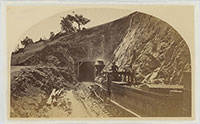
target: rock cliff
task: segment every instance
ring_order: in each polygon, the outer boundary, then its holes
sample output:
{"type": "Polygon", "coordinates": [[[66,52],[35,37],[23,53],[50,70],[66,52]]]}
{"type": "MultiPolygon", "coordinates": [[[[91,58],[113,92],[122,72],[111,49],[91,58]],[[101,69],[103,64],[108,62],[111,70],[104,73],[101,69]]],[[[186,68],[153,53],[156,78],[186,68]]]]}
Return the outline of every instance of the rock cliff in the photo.
{"type": "MultiPolygon", "coordinates": [[[[120,70],[126,70],[128,67],[135,71],[138,82],[145,83],[153,83],[176,84],[181,84],[181,80],[184,72],[191,72],[191,67],[190,52],[188,47],[184,39],[180,36],[176,30],[165,22],[155,17],[142,13],[137,12],[129,16],[130,22],[129,28],[127,29],[127,33],[123,39],[123,40],[117,47],[113,53],[109,64],[108,62],[106,70],[114,60],[118,66],[119,66],[120,70]]],[[[190,83],[192,82],[187,82],[190,83]]]]}

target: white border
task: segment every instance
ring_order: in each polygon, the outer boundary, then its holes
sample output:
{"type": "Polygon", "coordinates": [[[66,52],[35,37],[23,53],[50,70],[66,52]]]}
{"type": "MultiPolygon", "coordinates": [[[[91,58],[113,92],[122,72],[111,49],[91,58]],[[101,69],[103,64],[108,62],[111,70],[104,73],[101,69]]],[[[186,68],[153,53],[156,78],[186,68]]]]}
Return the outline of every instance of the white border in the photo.
{"type": "Polygon", "coordinates": [[[200,59],[200,55],[199,57],[200,50],[199,45],[200,47],[200,12],[200,1],[196,0],[184,1],[186,0],[174,0],[173,2],[168,0],[143,0],[139,1],[137,0],[133,1],[119,0],[117,2],[113,0],[108,1],[104,0],[103,2],[99,0],[83,0],[77,1],[75,2],[70,0],[44,1],[40,0],[36,0],[37,2],[33,1],[17,0],[15,2],[9,1],[0,1],[0,55],[0,85],[1,83],[0,90],[0,103],[0,124],[2,123],[6,123],[14,124],[12,123],[28,124],[37,123],[48,124],[52,123],[56,124],[65,123],[77,123],[79,124],[86,123],[90,124],[95,123],[101,124],[102,123],[117,123],[122,124],[126,123],[129,124],[136,123],[136,124],[140,123],[144,124],[155,123],[164,123],[166,124],[171,123],[169,124],[174,123],[178,124],[180,123],[191,124],[195,124],[200,123],[199,116],[200,107],[199,109],[200,102],[199,87],[200,79],[198,74],[200,74],[200,65],[199,67],[200,59]],[[100,121],[94,120],[90,121],[86,120],[80,120],[76,121],[70,120],[71,121],[61,120],[51,120],[53,119],[47,120],[38,120],[40,121],[35,120],[31,122],[30,120],[16,121],[7,120],[7,100],[6,96],[8,92],[7,89],[8,89],[7,82],[8,81],[7,77],[7,69],[9,65],[8,66],[7,59],[7,53],[6,32],[6,26],[5,9],[5,5],[9,5],[7,4],[12,5],[12,4],[19,5],[36,5],[40,4],[45,5],[55,5],[66,4],[70,5],[85,4],[97,4],[95,5],[102,4],[117,4],[115,5],[124,4],[122,5],[131,4],[146,4],[151,5],[155,4],[157,5],[161,4],[172,5],[195,5],[195,59],[195,82],[195,95],[195,109],[196,107],[195,115],[195,119],[194,121],[176,120],[153,120],[155,121],[149,120],[105,120],[100,121]]]}

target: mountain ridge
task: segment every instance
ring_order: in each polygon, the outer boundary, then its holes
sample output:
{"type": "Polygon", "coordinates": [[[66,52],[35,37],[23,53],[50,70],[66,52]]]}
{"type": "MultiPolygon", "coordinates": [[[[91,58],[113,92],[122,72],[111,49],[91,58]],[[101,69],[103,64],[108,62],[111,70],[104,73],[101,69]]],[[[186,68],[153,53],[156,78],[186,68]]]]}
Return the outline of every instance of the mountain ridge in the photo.
{"type": "MultiPolygon", "coordinates": [[[[37,65],[60,66],[62,67],[67,66],[71,66],[77,61],[81,59],[85,59],[94,60],[101,58],[105,60],[106,64],[105,70],[109,70],[111,62],[115,61],[119,66],[121,70],[125,69],[127,66],[131,66],[141,67],[138,71],[138,75],[144,75],[141,77],[137,77],[141,80],[138,81],[144,81],[146,77],[150,74],[150,72],[154,71],[160,67],[166,67],[165,72],[170,73],[176,73],[175,76],[180,78],[175,81],[181,82],[180,81],[181,74],[176,75],[178,73],[183,73],[178,71],[171,71],[167,72],[167,70],[178,67],[181,62],[174,61],[177,59],[176,55],[179,54],[182,61],[181,70],[185,70],[184,68],[190,68],[186,70],[191,70],[190,53],[189,49],[185,41],[175,29],[164,21],[163,21],[156,17],[137,11],[133,13],[108,23],[96,26],[92,28],[86,29],[79,32],[73,34],[60,37],[48,43],[42,48],[35,52],[28,54],[23,57],[26,52],[22,53],[22,56],[18,55],[12,55],[12,60],[11,65],[37,65]],[[170,69],[166,66],[170,61],[173,66],[169,65],[170,69]],[[149,66],[143,66],[137,63],[147,64],[149,66]],[[150,70],[144,69],[149,67],[150,67],[150,70]],[[184,63],[187,67],[183,66],[184,63]],[[171,56],[173,60],[170,59],[171,56]],[[43,52],[48,51],[50,52],[43,52]]],[[[170,74],[165,77],[167,81],[172,82],[173,80],[167,79],[170,77],[175,77],[170,74]]]]}

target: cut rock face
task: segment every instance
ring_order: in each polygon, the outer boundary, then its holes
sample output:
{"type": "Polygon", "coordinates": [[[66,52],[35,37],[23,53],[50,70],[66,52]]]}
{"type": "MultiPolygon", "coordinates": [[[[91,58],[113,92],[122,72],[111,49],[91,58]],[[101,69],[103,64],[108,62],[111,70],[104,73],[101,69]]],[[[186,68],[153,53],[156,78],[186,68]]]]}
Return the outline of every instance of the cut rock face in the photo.
{"type": "MultiPolygon", "coordinates": [[[[130,68],[136,71],[136,76],[139,82],[153,83],[176,84],[181,84],[181,79],[184,72],[191,72],[191,67],[190,52],[188,47],[186,43],[182,37],[169,25],[165,22],[159,19],[149,15],[137,12],[129,16],[130,20],[130,25],[128,29],[128,32],[118,47],[116,48],[110,61],[115,61],[120,68],[120,70],[124,70],[126,68],[130,68]]],[[[108,63],[106,67],[107,70],[110,67],[111,63],[108,63]]]]}

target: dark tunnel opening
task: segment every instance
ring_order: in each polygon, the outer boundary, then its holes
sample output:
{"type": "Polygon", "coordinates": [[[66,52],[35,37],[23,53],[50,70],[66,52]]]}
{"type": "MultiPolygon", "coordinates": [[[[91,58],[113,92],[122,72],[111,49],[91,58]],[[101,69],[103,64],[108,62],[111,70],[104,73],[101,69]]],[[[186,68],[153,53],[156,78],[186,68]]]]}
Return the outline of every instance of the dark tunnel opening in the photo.
{"type": "Polygon", "coordinates": [[[93,82],[95,77],[95,69],[94,62],[79,62],[79,77],[78,77],[80,82],[86,81],[89,82],[93,82]]]}

